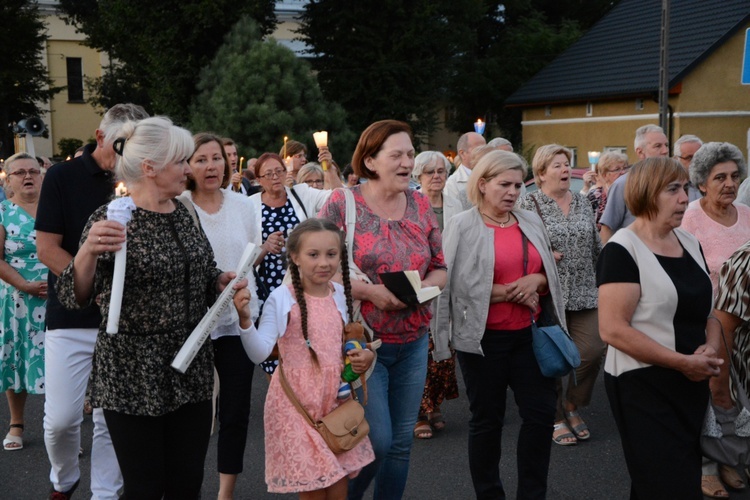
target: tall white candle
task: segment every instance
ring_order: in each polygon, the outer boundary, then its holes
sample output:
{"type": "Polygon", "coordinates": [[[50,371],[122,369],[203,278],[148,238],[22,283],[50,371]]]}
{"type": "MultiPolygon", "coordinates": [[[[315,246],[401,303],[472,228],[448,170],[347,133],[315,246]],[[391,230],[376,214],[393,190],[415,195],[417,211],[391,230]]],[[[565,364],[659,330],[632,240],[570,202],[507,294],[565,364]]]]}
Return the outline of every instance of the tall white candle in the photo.
{"type": "MultiPolygon", "coordinates": [[[[121,249],[115,253],[115,261],[106,332],[110,334],[117,334],[119,327],[119,320],[122,304],[126,266],[127,240],[122,245],[121,249]]],[[[107,219],[116,221],[125,226],[131,218],[132,212],[136,207],[131,197],[122,197],[114,200],[108,205],[107,214],[107,219]]]]}

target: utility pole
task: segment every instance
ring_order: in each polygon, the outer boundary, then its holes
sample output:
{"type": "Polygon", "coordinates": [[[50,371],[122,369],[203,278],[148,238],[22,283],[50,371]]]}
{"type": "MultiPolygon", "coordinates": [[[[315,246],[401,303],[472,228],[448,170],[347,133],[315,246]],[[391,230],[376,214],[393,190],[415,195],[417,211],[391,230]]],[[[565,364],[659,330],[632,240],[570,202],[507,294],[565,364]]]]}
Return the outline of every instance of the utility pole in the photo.
{"type": "Polygon", "coordinates": [[[661,25],[660,58],[659,81],[659,90],[658,94],[659,104],[659,123],[667,136],[670,136],[668,111],[669,99],[669,43],[670,21],[670,0],[662,0],[661,25]]]}

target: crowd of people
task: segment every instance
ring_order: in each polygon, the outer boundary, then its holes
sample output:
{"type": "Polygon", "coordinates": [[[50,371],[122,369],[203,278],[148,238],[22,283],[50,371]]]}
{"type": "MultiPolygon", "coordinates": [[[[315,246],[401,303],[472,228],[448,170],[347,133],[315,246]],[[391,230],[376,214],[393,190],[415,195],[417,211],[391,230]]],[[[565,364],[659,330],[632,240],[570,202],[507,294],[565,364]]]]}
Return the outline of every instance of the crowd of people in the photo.
{"type": "Polygon", "coordinates": [[[350,164],[341,170],[327,147],[319,148],[317,162],[309,162],[306,144],[293,140],[242,165],[235,142],[209,132],[192,133],[163,117],[150,117],[140,105],[119,104],[106,111],[92,143],[79,156],[49,168],[24,152],[5,160],[7,200],[0,202],[0,326],[0,386],[6,393],[11,416],[3,450],[22,451],[26,395],[45,394],[44,437],[50,464],[51,499],[70,499],[81,481],[79,458],[84,400],[93,406],[91,491],[96,499],[200,498],[209,438],[217,424],[219,499],[233,499],[245,455],[254,371],[259,364],[270,380],[264,411],[265,477],[270,493],[298,493],[301,499],[360,499],[372,487],[374,499],[401,499],[406,487],[413,439],[433,439],[447,424],[440,405],[458,396],[457,365],[469,403],[468,464],[477,499],[505,498],[500,461],[507,388],[512,388],[522,422],[517,438],[518,498],[545,498],[552,445],[575,446],[597,435],[584,414],[601,371],[631,480],[631,498],[728,498],[727,488],[746,488],[746,479],[734,467],[702,457],[699,442],[708,402],[731,409],[735,390],[748,392],[750,208],[742,203],[740,184],[747,175],[746,160],[736,146],[687,135],[676,141],[672,158],[663,129],[650,124],[635,130],[635,165],[622,153],[606,152],[580,192],[571,190],[571,151],[558,143],[539,146],[530,165],[534,186],[526,187],[529,166],[507,140],[468,132],[458,139],[455,163],[436,150],[416,153],[410,126],[395,120],[376,121],[361,134],[350,164]],[[535,354],[532,330],[536,324],[562,326],[579,351],[581,364],[563,378],[543,376],[535,354]],[[334,452],[313,425],[351,397],[362,402],[370,433],[348,452],[334,452]],[[231,284],[234,296],[185,374],[171,368],[172,359],[222,291],[231,284]],[[413,304],[383,283],[382,273],[415,272],[422,286],[442,289],[435,299],[413,304]],[[246,279],[234,280],[242,251],[250,243],[260,250],[246,279]],[[346,334],[357,321],[365,328],[364,346],[344,348],[346,334]],[[124,279],[117,332],[108,334],[107,320],[124,279]],[[360,378],[350,397],[341,375],[346,365],[360,378]],[[125,182],[129,195],[117,201],[115,182],[125,182]],[[741,376],[739,386],[730,387],[729,365],[741,376]],[[127,223],[116,220],[112,211],[127,207],[127,223]],[[117,277],[121,249],[127,259],[123,277],[117,277]]]}

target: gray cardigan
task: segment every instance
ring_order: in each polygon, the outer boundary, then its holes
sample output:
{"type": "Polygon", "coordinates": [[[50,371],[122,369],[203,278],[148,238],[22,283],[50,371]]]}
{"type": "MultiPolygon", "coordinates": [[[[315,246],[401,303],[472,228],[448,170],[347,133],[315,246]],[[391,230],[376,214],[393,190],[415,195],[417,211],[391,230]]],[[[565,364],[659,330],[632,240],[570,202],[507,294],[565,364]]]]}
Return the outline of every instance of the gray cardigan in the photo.
{"type": "MultiPolygon", "coordinates": [[[[483,355],[481,341],[485,331],[490,302],[495,258],[493,229],[487,228],[477,207],[455,215],[443,235],[443,248],[448,270],[447,283],[434,308],[437,327],[433,333],[434,347],[433,358],[438,361],[450,358],[449,342],[456,350],[483,355]]],[[[555,262],[543,223],[537,214],[526,210],[514,209],[512,213],[518,221],[519,228],[541,255],[550,293],[541,297],[542,308],[556,316],[560,325],[567,330],[565,321],[564,300],[555,262]]]]}

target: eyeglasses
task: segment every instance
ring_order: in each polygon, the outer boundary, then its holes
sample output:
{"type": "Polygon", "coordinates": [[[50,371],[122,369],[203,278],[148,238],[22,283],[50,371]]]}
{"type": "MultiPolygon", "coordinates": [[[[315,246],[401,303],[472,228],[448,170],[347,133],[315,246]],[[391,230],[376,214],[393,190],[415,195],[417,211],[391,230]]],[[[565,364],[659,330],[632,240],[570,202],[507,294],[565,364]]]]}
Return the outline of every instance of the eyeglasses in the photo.
{"type": "Polygon", "coordinates": [[[279,169],[269,172],[264,175],[257,176],[260,178],[267,179],[279,178],[282,177],[285,173],[285,171],[281,169],[279,169]]]}
{"type": "Polygon", "coordinates": [[[307,180],[303,182],[311,186],[323,186],[324,184],[324,180],[307,180]]]}
{"type": "Polygon", "coordinates": [[[448,171],[444,168],[436,168],[438,169],[428,170],[423,170],[422,173],[423,174],[429,177],[436,175],[441,176],[445,175],[448,171]]]}
{"type": "Polygon", "coordinates": [[[16,170],[12,172],[11,172],[7,175],[15,176],[19,178],[25,178],[27,175],[33,177],[37,176],[41,174],[41,170],[37,169],[31,169],[27,170],[16,170]]]}
{"type": "Polygon", "coordinates": [[[606,173],[613,173],[618,174],[623,173],[628,171],[630,167],[628,166],[624,167],[623,167],[615,169],[611,169],[606,173]]]}

